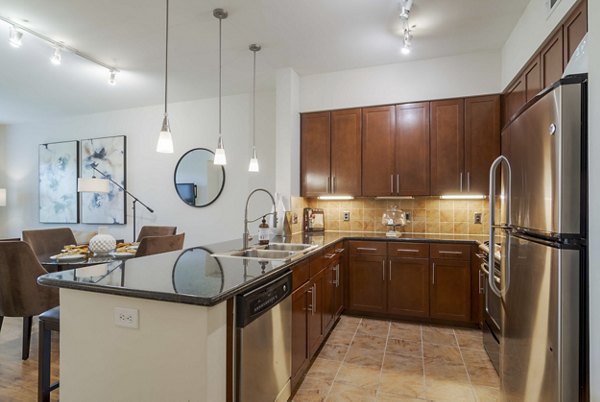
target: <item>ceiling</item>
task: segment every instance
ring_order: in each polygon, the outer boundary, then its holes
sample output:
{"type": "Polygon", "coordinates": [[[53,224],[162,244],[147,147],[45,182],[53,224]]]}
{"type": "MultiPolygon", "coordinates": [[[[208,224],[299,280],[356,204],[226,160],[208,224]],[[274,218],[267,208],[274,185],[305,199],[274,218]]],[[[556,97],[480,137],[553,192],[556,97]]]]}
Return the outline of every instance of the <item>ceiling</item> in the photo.
{"type": "MultiPolygon", "coordinates": [[[[212,16],[212,10],[220,6],[229,12],[229,17],[223,21],[223,93],[227,95],[251,91],[252,53],[247,46],[258,42],[264,49],[257,54],[257,90],[273,90],[275,83],[275,70],[291,66],[300,75],[320,73],[501,48],[529,0],[415,0],[411,13],[411,25],[415,24],[412,54],[406,56],[400,55],[401,37],[398,0],[170,0],[169,102],[214,97],[218,95],[218,20],[212,16]]],[[[121,70],[115,87],[107,84],[108,72],[94,64],[70,54],[64,54],[61,66],[50,65],[51,50],[48,45],[25,33],[22,47],[16,50],[8,45],[8,24],[0,22],[0,125],[59,116],[91,113],[159,104],[163,102],[165,0],[114,0],[92,1],[70,0],[0,0],[0,14],[49,37],[61,41],[121,70]]]]}

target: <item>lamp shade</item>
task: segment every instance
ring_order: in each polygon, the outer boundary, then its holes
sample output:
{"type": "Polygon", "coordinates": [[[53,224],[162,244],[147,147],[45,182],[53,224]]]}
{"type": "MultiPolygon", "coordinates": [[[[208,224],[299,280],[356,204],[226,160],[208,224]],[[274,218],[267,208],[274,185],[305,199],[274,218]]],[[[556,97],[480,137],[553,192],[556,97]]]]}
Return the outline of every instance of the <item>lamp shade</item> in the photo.
{"type": "Polygon", "coordinates": [[[6,206],[6,189],[2,188],[0,188],[0,206],[6,206]]]}
{"type": "Polygon", "coordinates": [[[109,185],[109,181],[105,179],[91,178],[78,178],[78,192],[85,192],[104,193],[108,193],[110,189],[109,185]]]}

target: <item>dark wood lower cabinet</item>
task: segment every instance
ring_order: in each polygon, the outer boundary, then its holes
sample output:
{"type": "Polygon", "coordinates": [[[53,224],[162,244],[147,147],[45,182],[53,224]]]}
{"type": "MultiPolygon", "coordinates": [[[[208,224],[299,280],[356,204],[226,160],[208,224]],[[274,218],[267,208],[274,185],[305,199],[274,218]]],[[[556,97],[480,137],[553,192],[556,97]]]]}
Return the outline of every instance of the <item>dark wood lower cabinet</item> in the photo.
{"type": "Polygon", "coordinates": [[[430,309],[430,317],[438,319],[468,322],[471,318],[471,267],[470,260],[438,259],[431,259],[431,266],[430,309]]]}
{"type": "Polygon", "coordinates": [[[324,270],[317,274],[316,274],[310,282],[311,285],[308,291],[309,303],[307,318],[308,324],[308,345],[309,355],[312,356],[319,348],[323,339],[323,327],[322,323],[323,307],[324,277],[325,270],[324,270]]]}
{"type": "Polygon", "coordinates": [[[310,297],[308,291],[310,283],[306,283],[305,285],[295,291],[292,295],[292,386],[294,387],[301,377],[309,362],[308,346],[307,342],[308,326],[307,315],[310,297]]]}
{"type": "Polygon", "coordinates": [[[387,311],[390,313],[407,316],[422,317],[429,317],[429,258],[395,258],[391,257],[388,261],[389,266],[387,295],[388,305],[387,311]]]}
{"type": "Polygon", "coordinates": [[[385,312],[387,303],[386,296],[386,284],[385,280],[386,260],[385,256],[355,255],[350,258],[348,270],[348,308],[353,311],[374,312],[385,312]]]}

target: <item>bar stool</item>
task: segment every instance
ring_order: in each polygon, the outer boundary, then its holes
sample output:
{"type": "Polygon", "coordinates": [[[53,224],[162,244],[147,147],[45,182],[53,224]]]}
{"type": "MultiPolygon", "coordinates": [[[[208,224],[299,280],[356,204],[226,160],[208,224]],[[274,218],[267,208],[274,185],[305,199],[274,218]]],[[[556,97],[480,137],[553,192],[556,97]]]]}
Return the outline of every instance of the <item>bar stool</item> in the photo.
{"type": "Polygon", "coordinates": [[[46,311],[39,315],[39,330],[38,385],[38,402],[46,402],[50,401],[50,392],[59,387],[59,382],[50,385],[51,371],[51,334],[53,330],[59,332],[60,326],[60,306],[58,306],[46,311]]]}

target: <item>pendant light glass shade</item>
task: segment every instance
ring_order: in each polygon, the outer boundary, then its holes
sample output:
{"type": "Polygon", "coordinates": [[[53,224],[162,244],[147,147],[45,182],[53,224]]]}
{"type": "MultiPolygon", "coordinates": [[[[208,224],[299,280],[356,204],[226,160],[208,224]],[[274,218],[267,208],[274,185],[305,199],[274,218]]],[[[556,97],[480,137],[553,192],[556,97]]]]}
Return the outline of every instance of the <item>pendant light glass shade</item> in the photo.
{"type": "Polygon", "coordinates": [[[222,20],[227,18],[228,14],[225,10],[218,8],[213,10],[213,16],[219,20],[219,123],[219,133],[218,144],[215,152],[214,165],[226,165],[226,157],[222,139],[222,20]]]}
{"type": "Polygon", "coordinates": [[[166,0],[166,16],[165,39],[165,64],[164,107],[164,116],[162,126],[156,148],[156,151],[160,153],[173,153],[173,144],[168,117],[167,110],[168,67],[168,37],[169,15],[169,0],[166,0]]]}
{"type": "Polygon", "coordinates": [[[251,172],[259,172],[259,165],[256,153],[256,150],[254,146],[253,148],[253,152],[252,157],[249,164],[249,168],[248,171],[251,172]]]}
{"type": "Polygon", "coordinates": [[[219,136],[218,144],[217,148],[215,152],[214,165],[226,165],[226,156],[221,136],[219,136]]]}
{"type": "Polygon", "coordinates": [[[156,151],[160,153],[173,153],[173,143],[169,123],[168,116],[169,115],[165,114],[163,121],[162,127],[156,147],[156,151]]]}

